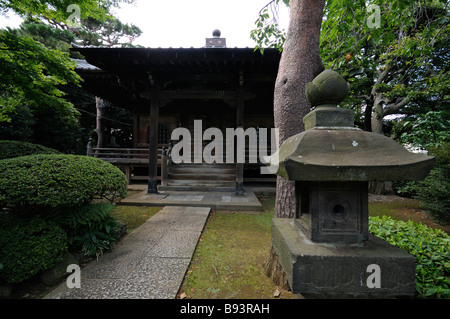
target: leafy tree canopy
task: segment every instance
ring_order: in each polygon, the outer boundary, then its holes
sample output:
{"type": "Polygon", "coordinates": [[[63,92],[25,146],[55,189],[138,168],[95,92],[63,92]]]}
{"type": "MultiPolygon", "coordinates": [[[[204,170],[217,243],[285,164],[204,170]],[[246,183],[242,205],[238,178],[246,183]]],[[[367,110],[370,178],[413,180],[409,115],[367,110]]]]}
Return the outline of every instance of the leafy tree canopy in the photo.
{"type": "Polygon", "coordinates": [[[10,10],[25,18],[30,17],[40,20],[46,20],[58,24],[65,23],[70,17],[72,13],[79,14],[79,18],[82,19],[93,18],[102,21],[108,17],[112,17],[110,11],[112,8],[117,7],[122,3],[133,3],[135,0],[78,0],[75,4],[73,0],[0,0],[0,13],[4,13],[10,10]],[[76,4],[77,8],[72,5],[76,4]]]}
{"type": "Polygon", "coordinates": [[[14,111],[16,106],[20,103],[24,103],[31,107],[46,105],[50,107],[58,105],[59,112],[67,116],[74,112],[72,105],[63,98],[64,93],[59,88],[60,85],[64,85],[68,83],[78,83],[80,80],[79,76],[73,71],[75,65],[70,59],[68,55],[58,50],[49,49],[40,43],[36,42],[30,37],[21,37],[8,30],[4,30],[0,32],[0,72],[2,79],[0,83],[0,104],[2,107],[0,114],[0,120],[7,121],[9,118],[8,114],[14,111]]]}
{"type": "Polygon", "coordinates": [[[83,27],[76,31],[77,39],[76,44],[84,46],[99,46],[112,47],[116,46],[125,47],[133,47],[132,42],[143,33],[137,26],[133,25],[124,24],[119,20],[115,18],[108,18],[103,21],[97,20],[92,18],[88,18],[81,21],[83,27]]]}
{"type": "Polygon", "coordinates": [[[76,2],[76,8],[71,1],[52,0],[48,1],[36,0],[0,0],[0,15],[4,15],[11,10],[23,17],[25,21],[18,30],[5,29],[0,31],[0,122],[3,122],[0,132],[4,137],[35,141],[31,136],[38,136],[40,143],[65,151],[70,151],[73,146],[73,140],[79,138],[78,119],[79,113],[65,95],[66,88],[69,86],[73,88],[80,84],[81,79],[74,70],[76,64],[70,59],[69,48],[75,42],[84,45],[130,45],[135,36],[141,35],[141,31],[136,27],[123,24],[111,15],[110,10],[123,2],[131,3],[135,0],[121,1],[104,1],[84,0],[76,2]],[[78,24],[75,29],[71,23],[71,19],[78,24]],[[17,123],[24,123],[26,127],[17,127],[17,123]]]}
{"type": "Polygon", "coordinates": [[[447,1],[424,0],[420,1],[405,0],[387,1],[382,0],[370,2],[371,6],[364,0],[357,1],[328,1],[322,26],[321,45],[321,54],[327,67],[335,69],[345,76],[351,85],[351,93],[346,105],[364,113],[364,128],[382,134],[382,121],[386,116],[396,114],[410,115],[425,114],[430,111],[438,111],[449,104],[449,62],[450,48],[448,43],[449,25],[447,1]]]}
{"type": "MultiPolygon", "coordinates": [[[[371,1],[359,0],[343,0],[341,1],[327,1],[323,17],[320,44],[321,55],[326,68],[334,69],[343,75],[351,85],[350,95],[341,106],[354,109],[357,115],[356,122],[366,130],[382,133],[385,118],[390,115],[405,115],[407,123],[427,117],[446,121],[435,127],[448,127],[448,111],[450,90],[449,63],[450,48],[448,38],[449,33],[448,0],[375,0],[371,1]],[[428,112],[439,112],[434,115],[428,112]]],[[[257,43],[257,48],[272,47],[282,49],[284,31],[279,29],[276,18],[276,10],[267,8],[278,4],[281,0],[272,0],[261,12],[251,36],[257,43]],[[278,37],[281,41],[273,41],[273,37],[278,37]]]]}

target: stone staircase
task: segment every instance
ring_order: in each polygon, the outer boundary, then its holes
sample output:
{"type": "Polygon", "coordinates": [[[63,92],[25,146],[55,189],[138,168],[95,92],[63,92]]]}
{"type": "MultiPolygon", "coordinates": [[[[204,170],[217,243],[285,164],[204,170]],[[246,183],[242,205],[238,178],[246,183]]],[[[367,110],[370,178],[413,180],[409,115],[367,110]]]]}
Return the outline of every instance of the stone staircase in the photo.
{"type": "MultiPolygon", "coordinates": [[[[211,191],[224,192],[235,191],[236,185],[236,164],[220,163],[205,163],[202,158],[203,151],[208,142],[203,140],[199,148],[202,151],[199,153],[195,153],[195,145],[193,140],[191,159],[191,163],[180,163],[178,164],[172,163],[169,168],[168,173],[167,184],[164,186],[159,186],[158,190],[185,191],[211,191]],[[196,164],[197,160],[202,162],[196,164]]],[[[226,162],[225,153],[227,146],[225,142],[223,145],[224,156],[223,161],[226,162]]],[[[193,128],[191,128],[192,135],[193,137],[193,128]]]]}
{"type": "Polygon", "coordinates": [[[203,163],[182,163],[178,164],[172,164],[169,170],[167,182],[167,185],[157,187],[161,190],[184,191],[222,191],[226,192],[235,190],[236,176],[236,168],[235,164],[221,164],[217,163],[213,164],[203,163]]]}

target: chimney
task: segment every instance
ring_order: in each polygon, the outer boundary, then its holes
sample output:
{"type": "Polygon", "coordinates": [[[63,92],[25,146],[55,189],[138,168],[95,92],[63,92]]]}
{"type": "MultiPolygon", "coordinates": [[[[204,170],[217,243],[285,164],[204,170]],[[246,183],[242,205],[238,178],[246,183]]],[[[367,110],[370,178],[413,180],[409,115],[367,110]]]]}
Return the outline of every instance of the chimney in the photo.
{"type": "Polygon", "coordinates": [[[220,30],[217,29],[212,32],[213,38],[206,38],[206,43],[205,47],[208,48],[226,48],[226,38],[220,38],[221,34],[220,30]]]}

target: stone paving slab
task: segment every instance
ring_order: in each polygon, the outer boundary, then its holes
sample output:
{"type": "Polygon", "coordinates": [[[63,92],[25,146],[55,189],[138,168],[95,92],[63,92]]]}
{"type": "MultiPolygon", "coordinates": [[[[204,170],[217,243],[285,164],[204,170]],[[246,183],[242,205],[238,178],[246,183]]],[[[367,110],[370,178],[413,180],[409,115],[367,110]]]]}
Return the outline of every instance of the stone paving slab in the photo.
{"type": "Polygon", "coordinates": [[[244,195],[237,195],[233,192],[195,192],[191,191],[187,192],[177,191],[164,191],[157,194],[147,194],[146,189],[141,189],[140,191],[125,198],[118,204],[123,205],[135,205],[158,206],[174,206],[185,205],[193,207],[210,207],[211,209],[222,210],[249,211],[262,211],[262,206],[254,192],[250,191],[246,191],[244,195]]]}
{"type": "Polygon", "coordinates": [[[210,211],[210,207],[196,207],[166,206],[133,232],[125,237],[111,250],[81,270],[81,288],[68,288],[65,282],[48,294],[44,299],[174,299],[181,285],[210,211]]]}

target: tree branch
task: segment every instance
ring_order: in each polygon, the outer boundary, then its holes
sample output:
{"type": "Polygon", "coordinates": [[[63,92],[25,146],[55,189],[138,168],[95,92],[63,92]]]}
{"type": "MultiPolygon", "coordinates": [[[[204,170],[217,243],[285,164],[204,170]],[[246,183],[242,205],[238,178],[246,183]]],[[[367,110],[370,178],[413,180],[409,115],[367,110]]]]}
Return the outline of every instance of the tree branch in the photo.
{"type": "Polygon", "coordinates": [[[360,99],[362,99],[360,98],[367,100],[365,101],[371,100],[371,97],[368,95],[359,95],[355,97],[360,99]]]}
{"type": "Polygon", "coordinates": [[[371,91],[371,95],[374,96],[376,95],[376,87],[382,83],[387,76],[392,67],[390,66],[386,66],[386,67],[382,72],[378,71],[376,72],[379,74],[378,78],[373,86],[371,91]]]}
{"type": "Polygon", "coordinates": [[[407,104],[407,97],[402,98],[399,102],[393,103],[388,104],[386,108],[384,108],[383,112],[383,116],[389,115],[391,114],[395,114],[399,112],[399,110],[407,104]]]}

